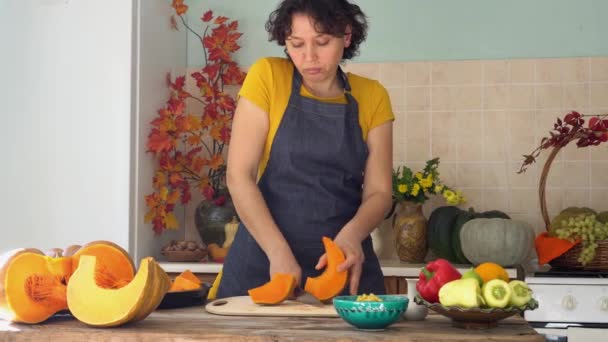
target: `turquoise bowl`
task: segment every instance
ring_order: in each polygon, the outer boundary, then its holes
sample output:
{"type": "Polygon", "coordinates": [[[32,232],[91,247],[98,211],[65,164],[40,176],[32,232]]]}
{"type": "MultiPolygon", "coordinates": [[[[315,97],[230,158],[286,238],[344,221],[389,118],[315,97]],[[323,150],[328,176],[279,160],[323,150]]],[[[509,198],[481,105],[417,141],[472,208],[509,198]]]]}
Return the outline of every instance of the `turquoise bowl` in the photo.
{"type": "Polygon", "coordinates": [[[357,296],[338,296],[333,299],[334,306],[340,317],[350,324],[359,329],[366,330],[382,330],[401,319],[403,314],[406,310],[409,302],[408,298],[404,296],[386,295],[377,295],[383,302],[360,301],[356,301],[357,296]]]}

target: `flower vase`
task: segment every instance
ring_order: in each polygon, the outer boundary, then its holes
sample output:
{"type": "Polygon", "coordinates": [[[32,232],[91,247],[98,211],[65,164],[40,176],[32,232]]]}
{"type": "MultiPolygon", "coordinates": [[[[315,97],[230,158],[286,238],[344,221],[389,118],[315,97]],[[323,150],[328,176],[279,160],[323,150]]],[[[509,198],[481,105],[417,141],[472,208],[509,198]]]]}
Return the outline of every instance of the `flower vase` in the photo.
{"type": "Polygon", "coordinates": [[[419,263],[423,262],[427,252],[427,221],[422,211],[422,204],[407,201],[403,201],[398,204],[394,215],[392,227],[393,231],[393,235],[396,252],[400,260],[406,262],[414,262],[419,263]]]}
{"type": "Polygon", "coordinates": [[[206,245],[215,244],[222,248],[226,239],[225,225],[230,222],[237,214],[231,198],[227,196],[226,201],[219,206],[214,200],[202,200],[195,210],[195,225],[199,233],[202,240],[206,245]]]}
{"type": "Polygon", "coordinates": [[[407,308],[403,315],[403,317],[407,320],[413,321],[424,320],[428,313],[428,308],[424,305],[420,305],[414,302],[414,299],[418,293],[416,286],[418,279],[406,278],[407,286],[407,296],[409,300],[407,308]]]}

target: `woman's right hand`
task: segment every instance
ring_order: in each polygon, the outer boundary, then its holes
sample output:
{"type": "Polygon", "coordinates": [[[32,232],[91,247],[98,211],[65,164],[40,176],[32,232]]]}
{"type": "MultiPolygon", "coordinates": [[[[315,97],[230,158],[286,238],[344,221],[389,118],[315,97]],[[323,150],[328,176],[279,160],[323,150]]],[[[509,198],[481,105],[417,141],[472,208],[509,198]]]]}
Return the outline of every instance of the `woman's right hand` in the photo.
{"type": "Polygon", "coordinates": [[[297,262],[292,252],[290,251],[284,251],[271,256],[269,256],[270,268],[269,270],[271,278],[273,274],[277,273],[292,274],[296,279],[296,283],[298,287],[300,283],[302,275],[301,267],[297,262]]]}

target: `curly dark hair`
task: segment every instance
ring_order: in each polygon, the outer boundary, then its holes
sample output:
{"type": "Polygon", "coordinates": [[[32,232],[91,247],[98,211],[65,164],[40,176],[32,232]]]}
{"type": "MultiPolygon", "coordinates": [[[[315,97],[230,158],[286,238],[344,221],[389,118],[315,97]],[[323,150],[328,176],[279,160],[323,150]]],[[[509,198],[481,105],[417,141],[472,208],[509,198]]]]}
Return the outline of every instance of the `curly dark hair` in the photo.
{"type": "Polygon", "coordinates": [[[366,39],[368,26],[366,17],[358,5],[349,3],[349,0],[284,0],[279,5],[276,10],[271,13],[265,26],[266,30],[269,34],[269,41],[276,40],[279,45],[285,46],[285,40],[291,33],[292,15],[297,14],[305,14],[309,16],[314,20],[317,31],[339,37],[343,37],[347,26],[350,25],[352,30],[351,45],[344,49],[342,60],[350,59],[357,55],[361,43],[366,39]]]}

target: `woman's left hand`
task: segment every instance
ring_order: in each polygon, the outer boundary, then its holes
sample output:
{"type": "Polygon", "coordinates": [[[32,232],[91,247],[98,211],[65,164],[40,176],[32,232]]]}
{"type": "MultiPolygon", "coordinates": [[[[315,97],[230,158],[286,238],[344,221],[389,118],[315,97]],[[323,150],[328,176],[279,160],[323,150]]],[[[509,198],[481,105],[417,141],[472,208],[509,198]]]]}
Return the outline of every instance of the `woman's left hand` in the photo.
{"type": "MultiPolygon", "coordinates": [[[[362,271],[362,265],[365,259],[361,243],[358,239],[350,237],[344,234],[338,234],[334,240],[334,241],[342,250],[345,256],[345,261],[337,267],[337,271],[340,272],[345,270],[349,270],[349,288],[351,295],[356,295],[358,290],[359,282],[362,271]]],[[[323,254],[315,267],[318,270],[323,269],[327,264],[327,255],[323,254]]]]}

